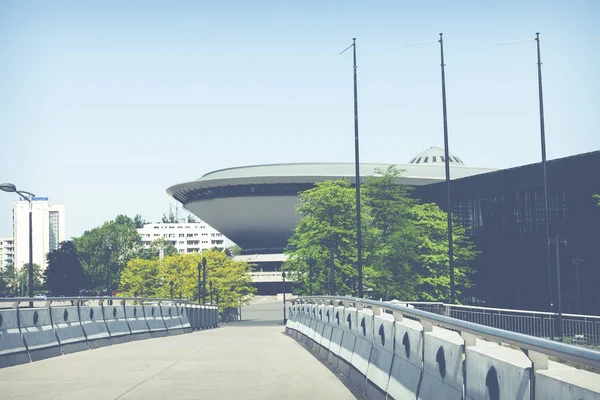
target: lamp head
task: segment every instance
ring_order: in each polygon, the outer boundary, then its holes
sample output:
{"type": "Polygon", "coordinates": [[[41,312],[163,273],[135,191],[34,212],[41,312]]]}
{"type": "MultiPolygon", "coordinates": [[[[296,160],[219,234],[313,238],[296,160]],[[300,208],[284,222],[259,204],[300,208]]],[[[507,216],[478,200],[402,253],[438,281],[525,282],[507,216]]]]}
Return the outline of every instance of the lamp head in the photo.
{"type": "Polygon", "coordinates": [[[205,257],[203,257],[202,262],[202,266],[205,267],[207,262],[205,257]]]}
{"type": "Polygon", "coordinates": [[[0,190],[7,192],[16,192],[17,190],[15,185],[10,183],[4,183],[0,184],[0,190]]]}

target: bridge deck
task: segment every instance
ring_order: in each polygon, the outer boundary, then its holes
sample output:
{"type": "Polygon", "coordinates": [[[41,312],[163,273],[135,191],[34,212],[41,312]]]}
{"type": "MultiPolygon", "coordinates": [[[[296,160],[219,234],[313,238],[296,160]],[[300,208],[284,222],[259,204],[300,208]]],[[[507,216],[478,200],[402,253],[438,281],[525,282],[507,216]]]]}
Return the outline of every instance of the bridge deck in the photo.
{"type": "Polygon", "coordinates": [[[356,399],[335,375],[292,339],[284,335],[282,326],[245,324],[247,323],[224,324],[221,328],[177,336],[122,344],[63,356],[0,370],[0,396],[3,400],[32,398],[39,399],[174,399],[192,398],[213,399],[356,399]]]}

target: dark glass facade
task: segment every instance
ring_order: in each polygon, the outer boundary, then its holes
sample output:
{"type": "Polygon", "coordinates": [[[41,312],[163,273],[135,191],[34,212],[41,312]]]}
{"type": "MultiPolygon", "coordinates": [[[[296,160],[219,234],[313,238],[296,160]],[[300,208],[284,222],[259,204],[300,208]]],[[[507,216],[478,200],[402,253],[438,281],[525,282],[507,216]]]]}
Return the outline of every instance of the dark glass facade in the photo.
{"type": "MultiPolygon", "coordinates": [[[[550,249],[551,298],[549,292],[543,177],[543,167],[540,163],[483,174],[451,181],[452,211],[459,223],[466,227],[481,253],[474,265],[477,271],[476,286],[469,295],[486,300],[491,306],[548,310],[551,302],[557,311],[557,276],[556,235],[567,243],[559,246],[560,272],[563,313],[600,313],[600,209],[592,196],[600,191],[600,151],[550,161],[547,164],[548,197],[550,249]],[[582,260],[579,264],[579,306],[578,301],[576,257],[582,260]]],[[[424,202],[434,202],[446,209],[446,184],[444,182],[415,188],[414,195],[424,202]]]]}

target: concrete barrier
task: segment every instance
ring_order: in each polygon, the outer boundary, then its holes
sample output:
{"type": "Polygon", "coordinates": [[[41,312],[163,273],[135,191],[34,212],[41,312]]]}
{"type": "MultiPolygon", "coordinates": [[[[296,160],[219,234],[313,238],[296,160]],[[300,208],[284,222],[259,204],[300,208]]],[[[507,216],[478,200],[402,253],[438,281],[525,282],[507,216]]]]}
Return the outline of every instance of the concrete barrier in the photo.
{"type": "Polygon", "coordinates": [[[191,333],[193,329],[192,330],[191,324],[188,317],[188,310],[185,304],[179,304],[177,305],[180,322],[184,333],[191,333]]]}
{"type": "Polygon", "coordinates": [[[300,341],[303,341],[308,332],[308,326],[310,323],[310,313],[308,304],[301,304],[301,317],[300,319],[299,328],[297,332],[296,339],[300,341]]]}
{"type": "Polygon", "coordinates": [[[365,389],[366,396],[371,400],[385,400],[389,378],[394,356],[394,317],[390,314],[383,313],[373,317],[373,334],[372,341],[373,345],[370,353],[368,369],[366,374],[367,378],[365,389]]]}
{"type": "Polygon", "coordinates": [[[400,321],[395,322],[394,333],[394,339],[395,343],[394,356],[387,389],[387,393],[394,399],[401,399],[416,398],[422,374],[423,346],[423,327],[419,322],[408,319],[403,319],[400,321]]]}
{"type": "Polygon", "coordinates": [[[63,354],[68,354],[81,351],[88,350],[89,346],[79,318],[79,311],[77,306],[68,306],[66,307],[53,307],[50,309],[51,313],[53,327],[63,354]]]}
{"type": "Polygon", "coordinates": [[[423,364],[424,368],[422,381],[419,390],[418,399],[433,399],[442,398],[450,400],[459,400],[463,398],[463,363],[464,341],[460,335],[456,332],[440,328],[434,327],[432,331],[424,333],[424,360],[423,364]]]}
{"type": "Polygon", "coordinates": [[[186,311],[190,325],[192,329],[193,330],[198,330],[199,328],[197,308],[197,306],[192,304],[187,304],[186,307],[186,311]]]}
{"type": "Polygon", "coordinates": [[[315,306],[315,315],[316,319],[313,336],[312,335],[313,346],[312,350],[317,356],[321,353],[323,348],[322,345],[323,337],[323,333],[326,322],[327,317],[325,311],[325,305],[320,304],[315,306]]]}
{"type": "Polygon", "coordinates": [[[367,373],[371,351],[373,346],[373,314],[372,310],[366,309],[357,311],[356,339],[351,363],[352,367],[350,371],[349,380],[358,388],[362,391],[365,389],[367,373]]]}
{"type": "Polygon", "coordinates": [[[114,305],[104,305],[103,308],[105,321],[113,344],[117,344],[129,342],[133,340],[131,331],[125,315],[125,309],[123,305],[116,305],[116,300],[114,305]]]}
{"type": "Polygon", "coordinates": [[[125,317],[131,331],[131,335],[133,340],[143,340],[151,338],[149,328],[144,316],[143,309],[142,305],[125,305],[125,317]]]}
{"type": "Polygon", "coordinates": [[[34,308],[30,309],[18,309],[19,318],[19,322],[21,333],[29,354],[31,361],[35,361],[62,355],[56,334],[55,334],[51,319],[50,310],[47,308],[34,308]]]}
{"type": "Polygon", "coordinates": [[[345,320],[344,319],[344,306],[337,306],[332,308],[331,328],[330,343],[328,348],[327,361],[331,364],[333,368],[338,368],[340,353],[343,337],[345,320]]]}
{"type": "Polygon", "coordinates": [[[0,313],[0,368],[22,364],[31,362],[25,344],[19,328],[18,314],[16,310],[2,310],[0,313]]]}
{"type": "Polygon", "coordinates": [[[184,333],[183,328],[181,324],[181,320],[179,319],[178,310],[175,305],[168,305],[160,304],[161,314],[169,335],[178,335],[184,333]]]}
{"type": "Polygon", "coordinates": [[[200,329],[207,329],[208,327],[208,311],[206,307],[205,306],[201,306],[200,311],[200,329]]]}
{"type": "Polygon", "coordinates": [[[347,377],[349,377],[352,364],[352,356],[354,351],[357,334],[356,333],[357,309],[352,307],[344,308],[344,329],[340,349],[338,363],[338,370],[347,377]]]}
{"type": "Polygon", "coordinates": [[[568,399],[595,400],[600,400],[600,379],[598,379],[598,375],[588,371],[578,369],[559,363],[548,361],[548,369],[535,370],[535,399],[542,399],[555,400],[568,399]]]}
{"type": "MultiPolygon", "coordinates": [[[[532,367],[532,363],[522,351],[477,339],[476,345],[467,347],[466,352],[466,398],[473,400],[501,399],[530,400],[530,378],[532,367]]],[[[427,344],[427,337],[424,342],[427,344]]]]}
{"type": "Polygon", "coordinates": [[[164,337],[168,335],[166,327],[161,314],[161,310],[160,306],[155,304],[156,305],[145,305],[143,306],[145,318],[148,324],[150,332],[151,337],[155,338],[158,337],[164,337]]]}
{"type": "Polygon", "coordinates": [[[333,327],[334,317],[334,307],[331,305],[327,305],[323,307],[323,313],[322,320],[323,326],[321,334],[320,346],[320,350],[318,354],[322,359],[327,360],[329,352],[329,348],[331,344],[331,338],[333,327]]]}
{"type": "Polygon", "coordinates": [[[310,304],[308,307],[309,311],[306,333],[303,339],[308,348],[312,350],[313,345],[314,343],[313,339],[317,322],[316,307],[318,307],[314,304],[310,304]]]}
{"type": "Polygon", "coordinates": [[[111,341],[107,326],[104,319],[102,306],[80,306],[79,311],[81,325],[87,338],[88,344],[91,349],[112,345],[112,341],[111,341]]]}

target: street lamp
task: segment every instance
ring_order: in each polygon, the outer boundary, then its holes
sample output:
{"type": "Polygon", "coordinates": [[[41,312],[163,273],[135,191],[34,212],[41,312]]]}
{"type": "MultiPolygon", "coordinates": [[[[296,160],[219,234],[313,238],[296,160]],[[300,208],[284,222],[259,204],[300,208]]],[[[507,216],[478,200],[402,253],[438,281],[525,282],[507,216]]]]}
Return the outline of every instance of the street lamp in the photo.
{"type": "Polygon", "coordinates": [[[573,262],[576,266],[576,272],[577,292],[577,313],[581,315],[580,302],[580,289],[579,270],[580,264],[584,262],[584,260],[579,257],[575,256],[577,257],[574,257],[573,262]]]}
{"type": "Polygon", "coordinates": [[[309,295],[312,296],[313,294],[313,269],[315,262],[315,260],[311,258],[308,260],[309,268],[309,295]]]}
{"type": "Polygon", "coordinates": [[[540,125],[541,147],[542,162],[543,170],[544,199],[545,215],[545,229],[547,246],[546,253],[548,272],[548,292],[550,307],[550,311],[552,311],[552,297],[551,274],[550,244],[549,227],[548,194],[547,183],[546,160],[545,127],[543,97],[541,61],[540,44],[539,31],[535,38],[501,43],[501,45],[518,43],[531,41],[535,40],[537,53],[538,90],[539,112],[540,125]]]}
{"type": "MultiPolygon", "coordinates": [[[[560,261],[560,255],[559,248],[561,244],[567,246],[567,241],[559,239],[558,233],[555,238],[556,253],[557,273],[557,286],[558,308],[558,332],[559,340],[562,341],[562,311],[561,288],[561,284],[560,261]]],[[[548,249],[552,245],[551,241],[548,241],[548,249]]]]}
{"type": "Polygon", "coordinates": [[[210,304],[213,305],[213,283],[212,279],[209,283],[210,293],[210,304]]]}
{"type": "Polygon", "coordinates": [[[173,299],[174,297],[174,283],[172,280],[168,283],[170,283],[170,298],[173,299]]]}
{"type": "Polygon", "coordinates": [[[352,38],[354,43],[340,53],[340,55],[352,47],[353,49],[353,69],[354,73],[353,77],[354,87],[354,121],[355,143],[355,185],[356,207],[357,246],[357,261],[358,283],[358,291],[359,297],[363,298],[363,282],[362,259],[362,245],[361,222],[360,184],[359,144],[358,121],[357,79],[356,38],[352,38]]]}
{"type": "Polygon", "coordinates": [[[443,118],[445,165],[445,169],[447,196],[447,211],[448,241],[448,249],[450,276],[450,303],[455,304],[454,273],[454,266],[452,220],[452,212],[450,188],[450,168],[448,131],[447,118],[446,94],[445,73],[445,67],[443,45],[443,33],[439,33],[439,40],[406,45],[405,47],[419,45],[434,43],[438,42],[440,44],[441,72],[442,98],[443,118]]]}
{"type": "Polygon", "coordinates": [[[286,298],[285,293],[286,295],[285,280],[286,275],[285,271],[282,272],[283,288],[283,324],[285,325],[287,321],[286,314],[286,298]]]}
{"type": "MultiPolygon", "coordinates": [[[[2,183],[0,186],[0,190],[11,193],[17,193],[23,200],[27,200],[29,203],[29,257],[28,280],[29,284],[28,291],[28,296],[32,299],[34,295],[33,280],[33,264],[32,260],[33,256],[33,245],[32,222],[32,203],[31,198],[36,196],[34,194],[26,191],[19,191],[14,184],[8,183],[2,183]],[[26,197],[24,194],[30,195],[26,197]]],[[[29,302],[30,307],[33,307],[33,301],[29,302]]]]}
{"type": "Polygon", "coordinates": [[[203,289],[202,291],[203,305],[205,305],[206,291],[206,266],[207,262],[205,257],[204,256],[202,260],[203,274],[203,289]]]}
{"type": "Polygon", "coordinates": [[[197,267],[198,271],[198,303],[201,304],[201,270],[202,264],[200,263],[199,262],[197,267]]]}

